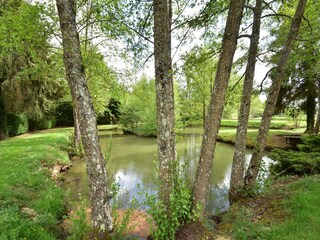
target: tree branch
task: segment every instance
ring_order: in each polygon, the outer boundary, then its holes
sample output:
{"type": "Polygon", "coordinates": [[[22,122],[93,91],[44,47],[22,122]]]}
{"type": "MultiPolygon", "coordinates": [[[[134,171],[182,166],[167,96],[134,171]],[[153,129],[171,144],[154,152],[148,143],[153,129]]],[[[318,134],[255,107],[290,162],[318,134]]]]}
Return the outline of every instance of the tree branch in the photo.
{"type": "Polygon", "coordinates": [[[239,35],[238,38],[238,39],[243,38],[247,38],[251,39],[252,35],[248,34],[241,34],[243,35],[239,35]]]}
{"type": "Polygon", "coordinates": [[[259,94],[261,94],[263,90],[263,84],[264,82],[267,78],[272,70],[276,69],[276,67],[272,67],[272,68],[268,70],[270,71],[268,71],[263,79],[260,84],[260,90],[259,94]]]}
{"type": "Polygon", "coordinates": [[[255,7],[253,7],[249,5],[245,5],[245,8],[252,10],[254,12],[255,11],[255,7]]]}
{"type": "Polygon", "coordinates": [[[274,17],[274,16],[278,18],[279,22],[280,21],[278,17],[285,17],[291,19],[292,19],[292,16],[286,15],[288,14],[279,13],[276,13],[272,14],[267,14],[261,17],[262,18],[270,17],[274,17]]]}

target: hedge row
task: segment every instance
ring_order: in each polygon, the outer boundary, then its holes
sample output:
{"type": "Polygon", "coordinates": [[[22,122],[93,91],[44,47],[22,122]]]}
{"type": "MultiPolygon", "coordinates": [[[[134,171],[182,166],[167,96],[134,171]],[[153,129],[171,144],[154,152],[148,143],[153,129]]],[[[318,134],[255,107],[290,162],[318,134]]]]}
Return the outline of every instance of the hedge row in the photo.
{"type": "Polygon", "coordinates": [[[29,120],[25,114],[7,114],[5,119],[5,121],[3,117],[3,121],[1,123],[0,130],[3,134],[11,136],[15,136],[23,134],[29,131],[30,130],[40,130],[52,128],[56,126],[56,120],[55,118],[47,119],[43,119],[35,121],[29,120]]]}

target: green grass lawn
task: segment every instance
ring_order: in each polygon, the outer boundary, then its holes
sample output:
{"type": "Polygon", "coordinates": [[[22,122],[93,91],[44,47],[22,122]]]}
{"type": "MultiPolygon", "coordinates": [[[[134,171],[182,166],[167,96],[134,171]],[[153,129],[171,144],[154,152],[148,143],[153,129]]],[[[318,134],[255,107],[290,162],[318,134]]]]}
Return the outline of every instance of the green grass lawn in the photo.
{"type": "MultiPolygon", "coordinates": [[[[281,129],[285,128],[286,129],[290,129],[294,128],[294,122],[291,118],[281,117],[274,117],[271,122],[270,127],[270,129],[281,129]]],[[[237,127],[238,123],[238,119],[222,119],[221,122],[221,127],[237,127]]],[[[261,119],[259,118],[252,118],[254,119],[249,119],[248,126],[248,128],[259,128],[261,119]]],[[[190,121],[186,122],[187,127],[188,126],[197,127],[202,127],[203,125],[202,121],[200,120],[196,120],[194,121],[190,121]]],[[[302,128],[306,126],[306,125],[305,121],[301,121],[299,125],[302,128]]]]}
{"type": "Polygon", "coordinates": [[[51,178],[51,172],[47,169],[57,163],[69,163],[69,159],[66,150],[68,143],[68,133],[71,129],[63,129],[61,128],[32,134],[28,134],[6,140],[0,142],[0,235],[0,239],[39,239],[43,240],[50,239],[56,239],[59,234],[59,229],[57,229],[57,223],[62,217],[65,211],[64,206],[64,194],[51,178]]]}
{"type": "Polygon", "coordinates": [[[231,235],[233,239],[240,240],[258,239],[267,240],[316,240],[320,239],[320,206],[319,202],[320,190],[320,175],[304,177],[293,182],[286,183],[278,188],[274,187],[268,192],[257,198],[256,202],[264,202],[264,208],[259,207],[253,208],[254,204],[244,207],[234,206],[231,210],[225,217],[223,223],[224,229],[218,234],[227,235],[231,235]],[[282,195],[281,198],[276,197],[282,195]]]}
{"type": "MultiPolygon", "coordinates": [[[[304,132],[305,128],[296,128],[298,129],[286,130],[280,130],[270,129],[268,136],[267,143],[267,148],[284,147],[278,144],[281,144],[279,142],[275,140],[274,136],[281,135],[299,134],[304,132]]],[[[234,144],[236,136],[236,128],[227,128],[223,127],[219,129],[218,140],[221,141],[234,144]]],[[[246,140],[247,147],[253,147],[256,141],[256,138],[258,133],[258,129],[248,129],[246,140]]]]}

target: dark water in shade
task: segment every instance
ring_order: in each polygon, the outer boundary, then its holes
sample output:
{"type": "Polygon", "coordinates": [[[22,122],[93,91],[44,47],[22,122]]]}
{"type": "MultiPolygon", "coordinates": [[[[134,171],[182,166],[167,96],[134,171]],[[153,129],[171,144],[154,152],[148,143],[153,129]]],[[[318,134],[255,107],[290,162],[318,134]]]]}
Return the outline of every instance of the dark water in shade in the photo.
{"type": "MultiPolygon", "coordinates": [[[[157,142],[155,138],[144,137],[140,137],[133,135],[117,135],[113,131],[111,157],[108,164],[120,186],[119,196],[123,199],[123,207],[125,207],[129,197],[133,195],[139,200],[141,200],[137,194],[139,190],[138,184],[150,193],[155,193],[156,165],[157,142]]],[[[228,209],[228,193],[233,153],[233,146],[231,145],[217,142],[217,144],[210,182],[210,190],[208,198],[207,211],[215,214],[228,209]]],[[[202,129],[198,128],[188,128],[178,137],[177,150],[177,156],[180,162],[188,161],[189,165],[189,175],[192,179],[195,173],[200,152],[202,136],[202,129]]],[[[78,161],[74,165],[69,171],[66,176],[66,180],[63,187],[70,191],[71,200],[78,200],[79,193],[84,197],[88,197],[88,191],[86,170],[84,162],[78,161]]],[[[104,150],[110,142],[110,136],[109,132],[105,131],[100,133],[101,146],[104,150]]],[[[248,162],[250,156],[250,151],[247,151],[246,157],[248,162]]],[[[271,159],[264,157],[267,166],[271,159]]]]}

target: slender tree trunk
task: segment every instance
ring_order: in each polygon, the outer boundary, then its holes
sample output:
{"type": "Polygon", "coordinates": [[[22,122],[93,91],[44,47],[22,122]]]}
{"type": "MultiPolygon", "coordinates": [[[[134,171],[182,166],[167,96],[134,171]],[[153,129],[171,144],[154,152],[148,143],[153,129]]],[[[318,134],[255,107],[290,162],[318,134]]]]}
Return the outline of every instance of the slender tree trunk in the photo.
{"type": "Polygon", "coordinates": [[[205,128],[205,124],[206,114],[206,102],[204,99],[202,102],[202,116],[203,124],[203,128],[205,128]]]}
{"type": "Polygon", "coordinates": [[[106,237],[107,231],[111,231],[113,227],[107,187],[107,174],[105,166],[105,161],[101,152],[95,115],[92,102],[85,78],[85,73],[82,61],[79,38],[76,26],[75,16],[74,0],[56,0],[59,15],[60,25],[62,36],[64,55],[64,61],[68,83],[71,90],[72,97],[74,101],[73,105],[78,115],[79,124],[85,153],[85,157],[89,182],[90,200],[92,211],[92,222],[93,226],[99,233],[99,238],[103,239],[106,237]]]}
{"type": "Polygon", "coordinates": [[[1,108],[2,103],[0,101],[0,136],[1,134],[8,135],[7,118],[7,114],[5,110],[5,107],[1,108]]]}
{"type": "Polygon", "coordinates": [[[317,134],[319,133],[320,125],[320,80],[318,80],[317,83],[317,101],[318,99],[317,108],[317,115],[316,122],[314,130],[314,133],[317,134]]]}
{"type": "MultiPolygon", "coordinates": [[[[6,112],[4,103],[2,99],[2,87],[1,85],[3,81],[0,78],[0,141],[1,139],[1,134],[7,135],[8,131],[7,133],[7,114],[6,112]]],[[[0,5],[1,7],[1,3],[0,5]]]]}
{"type": "Polygon", "coordinates": [[[311,89],[307,89],[308,93],[306,103],[306,118],[307,124],[306,133],[312,133],[314,132],[315,116],[315,110],[316,104],[314,94],[313,94],[311,89]]]}
{"type": "Polygon", "coordinates": [[[235,150],[233,159],[229,195],[230,204],[238,199],[239,199],[240,195],[238,191],[243,187],[244,183],[244,172],[245,158],[246,144],[247,126],[249,118],[251,98],[255,69],[256,59],[258,50],[258,46],[260,34],[260,30],[263,0],[256,0],[256,5],[254,11],[254,17],[250,42],[248,60],[246,68],[245,78],[243,88],[242,98],[239,116],[238,119],[238,125],[236,138],[235,143],[235,150]]]}
{"type": "Polygon", "coordinates": [[[217,138],[217,136],[220,125],[226,93],[231,71],[233,59],[236,48],[238,34],[242,17],[242,14],[245,2],[244,0],[232,0],[230,6],[224,36],[223,35],[222,47],[217,69],[214,83],[214,87],[212,92],[207,114],[205,121],[205,125],[200,156],[193,189],[193,209],[196,210],[199,206],[202,211],[200,218],[202,218],[203,212],[205,206],[206,198],[208,193],[209,181],[211,175],[212,165],[217,138]]]}
{"type": "Polygon", "coordinates": [[[176,154],[175,146],[174,119],[174,96],[172,70],[171,49],[171,22],[172,12],[171,0],[154,0],[154,42],[155,64],[155,77],[156,93],[157,115],[157,136],[158,150],[159,168],[160,188],[159,197],[164,203],[168,210],[169,209],[170,203],[170,194],[173,184],[173,171],[176,154]]]}
{"type": "Polygon", "coordinates": [[[299,29],[304,12],[307,0],[299,0],[299,2],[294,16],[292,22],[290,30],[285,44],[282,51],[276,71],[276,75],[272,82],[267,99],[265,108],[261,122],[254,150],[245,178],[245,187],[250,190],[252,189],[256,181],[259,170],[264,149],[265,149],[267,137],[272,116],[274,111],[281,85],[286,76],[286,71],[289,58],[295,40],[298,34],[299,29]]]}

